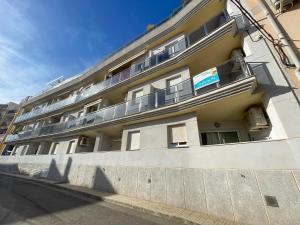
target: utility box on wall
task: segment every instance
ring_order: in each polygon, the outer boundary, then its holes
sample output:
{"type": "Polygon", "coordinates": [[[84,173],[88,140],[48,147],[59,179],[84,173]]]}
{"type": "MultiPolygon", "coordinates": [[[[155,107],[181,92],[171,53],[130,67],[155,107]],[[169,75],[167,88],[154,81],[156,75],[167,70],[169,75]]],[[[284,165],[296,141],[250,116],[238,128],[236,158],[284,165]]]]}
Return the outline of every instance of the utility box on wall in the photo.
{"type": "Polygon", "coordinates": [[[253,132],[260,131],[269,127],[267,120],[263,111],[261,107],[251,107],[247,112],[247,116],[246,116],[248,123],[248,127],[249,131],[253,132]]]}

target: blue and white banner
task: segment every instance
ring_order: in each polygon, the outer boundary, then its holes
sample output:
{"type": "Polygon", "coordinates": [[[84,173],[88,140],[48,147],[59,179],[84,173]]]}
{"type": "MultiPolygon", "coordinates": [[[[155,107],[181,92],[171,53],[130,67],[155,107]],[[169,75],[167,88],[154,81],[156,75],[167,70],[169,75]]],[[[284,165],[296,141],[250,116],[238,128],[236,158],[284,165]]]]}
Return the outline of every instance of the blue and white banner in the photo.
{"type": "Polygon", "coordinates": [[[193,80],[194,90],[197,90],[210,85],[216,83],[220,81],[216,66],[199,74],[193,77],[193,80]]]}

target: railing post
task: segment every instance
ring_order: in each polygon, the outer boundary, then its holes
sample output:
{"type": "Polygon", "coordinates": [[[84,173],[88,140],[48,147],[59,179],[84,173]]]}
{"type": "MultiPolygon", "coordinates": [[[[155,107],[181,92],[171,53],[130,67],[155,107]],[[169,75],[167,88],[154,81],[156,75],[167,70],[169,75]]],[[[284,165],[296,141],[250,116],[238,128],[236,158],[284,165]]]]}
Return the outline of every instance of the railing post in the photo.
{"type": "Polygon", "coordinates": [[[174,86],[175,92],[175,96],[174,103],[177,103],[179,100],[179,95],[178,88],[178,84],[174,86]]]}
{"type": "Polygon", "coordinates": [[[125,108],[125,117],[127,115],[128,109],[128,101],[126,101],[125,108]]]}
{"type": "Polygon", "coordinates": [[[116,109],[117,106],[114,106],[114,110],[112,119],[115,119],[116,109]]]}
{"type": "Polygon", "coordinates": [[[156,90],[155,95],[155,108],[159,107],[158,106],[158,92],[156,90]]]}
{"type": "Polygon", "coordinates": [[[140,97],[139,100],[139,112],[141,112],[142,101],[142,97],[140,97]]]}

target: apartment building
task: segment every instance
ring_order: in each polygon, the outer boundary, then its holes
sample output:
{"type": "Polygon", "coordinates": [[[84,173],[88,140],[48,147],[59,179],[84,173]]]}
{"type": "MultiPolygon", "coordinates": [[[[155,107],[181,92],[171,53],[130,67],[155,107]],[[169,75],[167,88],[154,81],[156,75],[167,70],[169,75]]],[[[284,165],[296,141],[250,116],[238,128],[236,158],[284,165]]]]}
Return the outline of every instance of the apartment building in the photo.
{"type": "Polygon", "coordinates": [[[13,120],[15,117],[19,107],[19,105],[13,102],[10,102],[6,104],[0,104],[0,154],[3,153],[7,154],[11,153],[12,150],[14,146],[5,146],[4,141],[6,140],[4,140],[7,134],[10,132],[13,120]]]}
{"type": "Polygon", "coordinates": [[[236,221],[257,224],[296,224],[299,218],[300,158],[300,111],[298,99],[286,78],[283,67],[269,44],[232,1],[218,0],[194,0],[186,4],[168,19],[80,75],[66,80],[60,78],[49,83],[49,88],[39,95],[27,98],[21,103],[22,113],[15,119],[16,132],[6,137],[6,143],[15,146],[10,156],[0,157],[1,170],[68,182],[75,184],[164,203],[203,212],[236,221]]]}

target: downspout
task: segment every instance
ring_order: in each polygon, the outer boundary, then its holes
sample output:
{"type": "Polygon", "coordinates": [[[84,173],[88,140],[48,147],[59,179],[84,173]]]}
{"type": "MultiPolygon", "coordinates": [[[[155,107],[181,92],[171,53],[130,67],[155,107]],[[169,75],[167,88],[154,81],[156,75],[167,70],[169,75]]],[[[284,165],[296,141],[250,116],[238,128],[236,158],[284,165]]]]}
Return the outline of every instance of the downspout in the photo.
{"type": "Polygon", "coordinates": [[[283,49],[285,49],[293,63],[294,63],[296,67],[296,71],[295,72],[296,76],[300,81],[300,60],[298,56],[294,50],[291,46],[280,27],[278,25],[273,16],[273,14],[270,10],[266,4],[265,0],[261,0],[260,3],[260,5],[263,11],[270,22],[279,39],[283,45],[283,49]]]}

